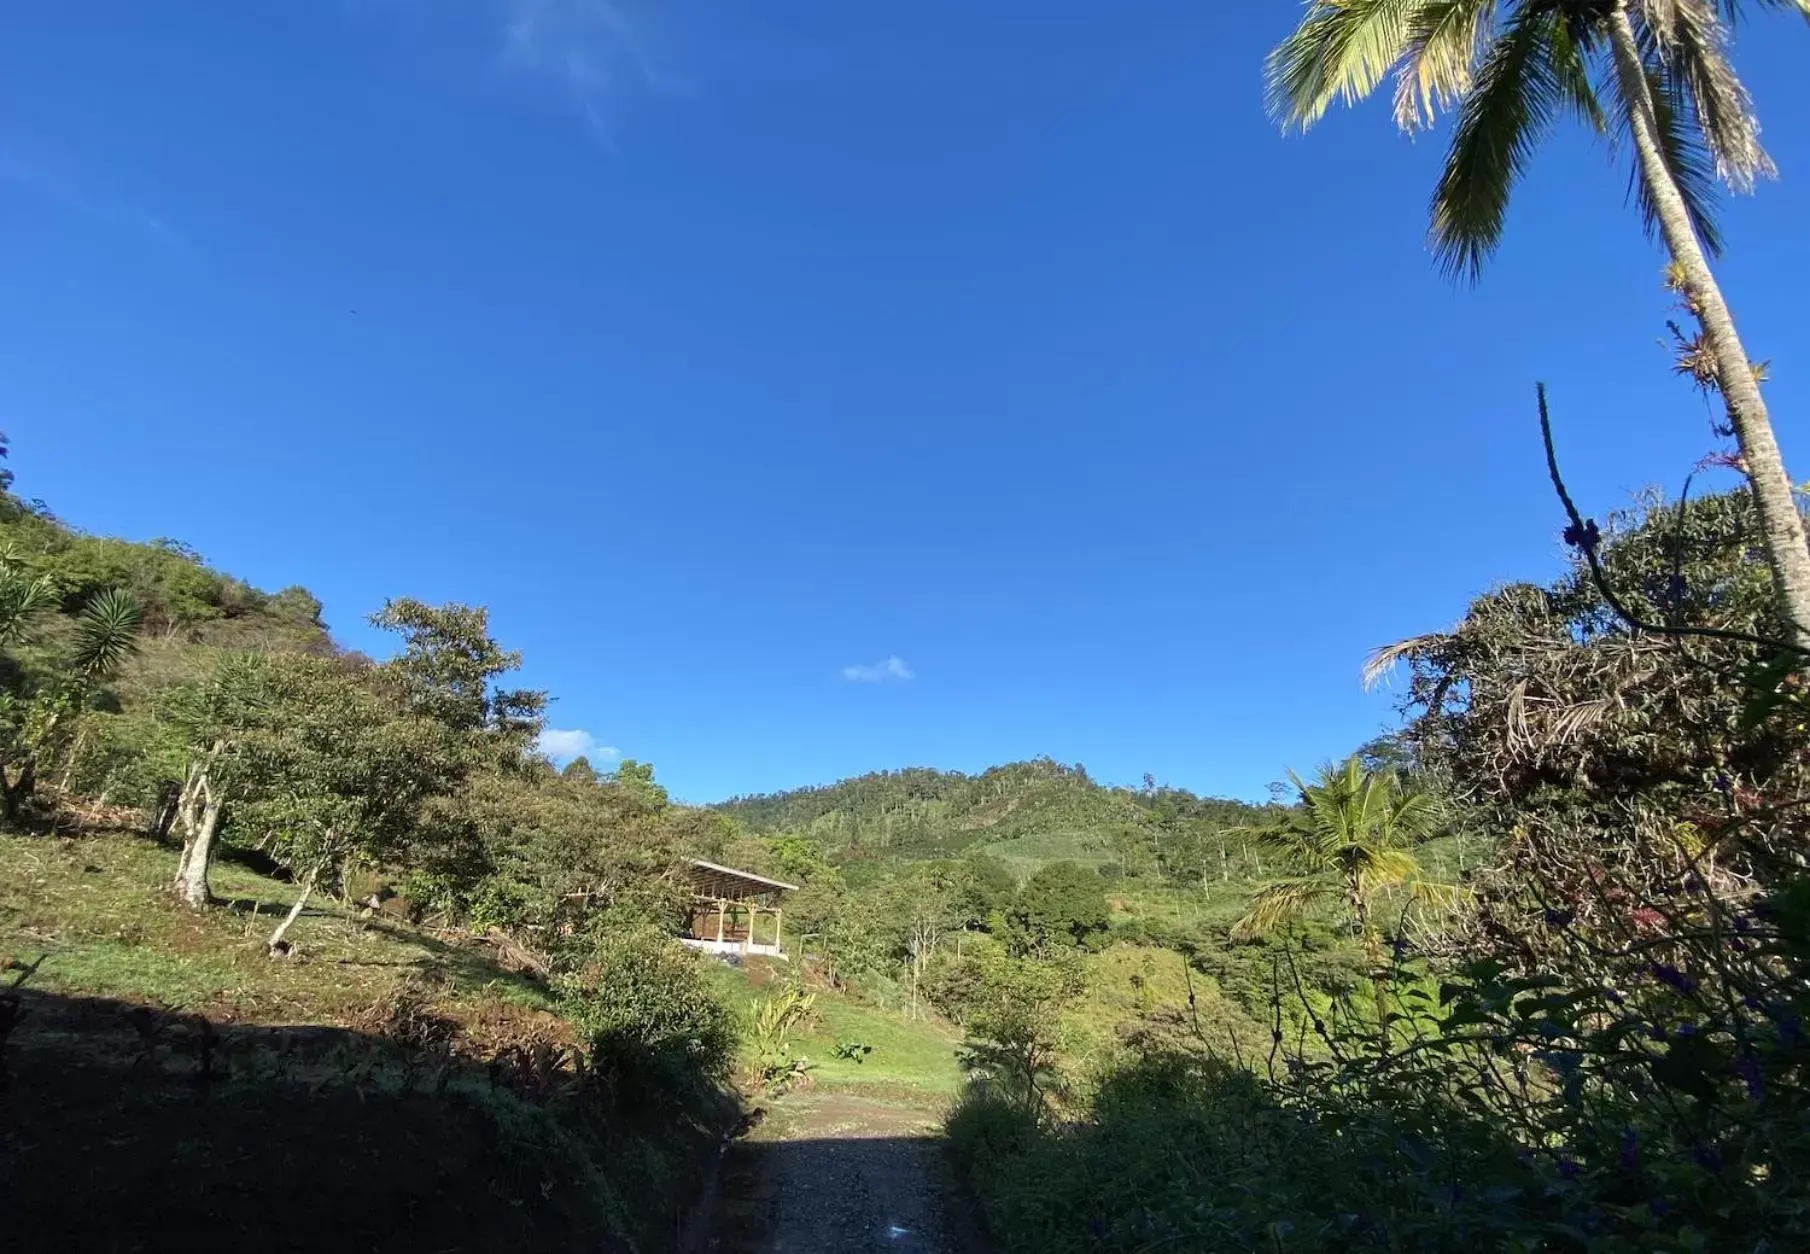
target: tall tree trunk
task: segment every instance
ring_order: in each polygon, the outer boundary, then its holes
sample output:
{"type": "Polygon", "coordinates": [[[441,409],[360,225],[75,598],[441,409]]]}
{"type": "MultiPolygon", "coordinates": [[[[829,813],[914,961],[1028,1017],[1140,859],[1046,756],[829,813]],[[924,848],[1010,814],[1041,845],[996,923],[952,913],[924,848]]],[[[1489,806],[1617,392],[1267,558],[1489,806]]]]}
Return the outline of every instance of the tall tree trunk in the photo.
{"type": "Polygon", "coordinates": [[[191,756],[183,785],[175,801],[170,824],[179,830],[182,848],[177,870],[170,886],[191,905],[198,908],[213,900],[207,885],[214,836],[224,799],[215,795],[211,770],[227,747],[226,739],[217,739],[205,755],[198,760],[191,756]],[[194,865],[199,855],[199,866],[194,865]]]}
{"type": "Polygon", "coordinates": [[[1347,877],[1348,897],[1370,968],[1370,980],[1381,1046],[1386,1053],[1389,1046],[1390,1015],[1388,1010],[1387,983],[1383,970],[1381,949],[1370,922],[1368,904],[1361,891],[1356,875],[1352,874],[1347,877]]]}
{"type": "Polygon", "coordinates": [[[1625,0],[1618,0],[1607,19],[1619,86],[1627,111],[1640,170],[1666,246],[1682,275],[1685,291],[1715,360],[1717,380],[1733,426],[1754,495],[1765,551],[1791,639],[1801,647],[1810,648],[1810,547],[1760,390],[1726,303],[1692,225],[1686,204],[1663,153],[1650,85],[1625,0]]]}
{"type": "Polygon", "coordinates": [[[191,908],[202,909],[213,902],[208,878],[215,835],[222,808],[221,800],[205,782],[205,802],[193,841],[185,852],[181,880],[181,890],[184,900],[191,908]]]}
{"type": "Polygon", "coordinates": [[[302,910],[313,891],[318,877],[319,869],[310,872],[299,895],[288,913],[268,939],[267,952],[274,958],[287,950],[282,948],[285,935],[302,910]]]}

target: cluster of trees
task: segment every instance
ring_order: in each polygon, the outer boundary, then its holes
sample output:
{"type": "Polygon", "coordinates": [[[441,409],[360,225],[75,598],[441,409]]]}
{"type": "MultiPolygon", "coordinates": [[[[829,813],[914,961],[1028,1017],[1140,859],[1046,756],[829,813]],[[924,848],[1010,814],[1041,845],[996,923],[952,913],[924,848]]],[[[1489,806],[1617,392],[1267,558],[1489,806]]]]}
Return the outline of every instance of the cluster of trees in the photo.
{"type": "Polygon", "coordinates": [[[829,859],[875,879],[893,873],[890,863],[947,859],[983,845],[1002,852],[1010,843],[1032,836],[1062,855],[1112,868],[1108,873],[1184,884],[1237,878],[1255,872],[1260,854],[1245,829],[1278,813],[1278,807],[1261,807],[1160,786],[1148,775],[1140,788],[1108,787],[1095,782],[1083,768],[1043,758],[994,767],[976,776],[921,768],[870,774],[831,785],[729,800],[716,809],[765,838],[803,837],[816,843],[829,859]],[[849,864],[874,864],[863,872],[849,864]]]}
{"type": "Polygon", "coordinates": [[[602,775],[581,758],[559,772],[536,750],[546,695],[507,684],[521,659],[492,638],[484,609],[392,599],[370,621],[396,638],[395,655],[381,661],[336,647],[321,622],[319,601],[299,587],[268,595],[208,568],[192,550],[169,540],[142,544],[85,536],[9,493],[0,496],[0,780],[9,821],[58,822],[66,802],[141,809],[151,836],[170,841],[172,892],[198,911],[216,905],[209,874],[225,846],[271,858],[301,886],[296,902],[268,939],[273,955],[286,952],[290,927],[316,891],[348,897],[356,883],[380,882],[418,915],[431,912],[477,931],[504,929],[558,971],[584,967],[610,929],[671,934],[682,920],[681,892],[670,873],[680,849],[720,848],[735,825],[722,815],[671,804],[649,765],[630,761],[602,775]]]}

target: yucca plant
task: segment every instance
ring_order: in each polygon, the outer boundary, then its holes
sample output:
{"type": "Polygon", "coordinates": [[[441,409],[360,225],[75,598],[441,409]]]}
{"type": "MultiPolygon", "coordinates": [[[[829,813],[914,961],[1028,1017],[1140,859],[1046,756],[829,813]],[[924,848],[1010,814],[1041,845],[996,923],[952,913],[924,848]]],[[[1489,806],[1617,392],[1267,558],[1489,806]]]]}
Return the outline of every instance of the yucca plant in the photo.
{"type": "MultiPolygon", "coordinates": [[[[16,819],[21,805],[35,790],[39,761],[57,749],[73,715],[85,707],[95,686],[116,673],[136,649],[144,610],[140,600],[127,591],[109,588],[95,594],[82,606],[67,652],[57,660],[55,677],[33,690],[5,693],[0,714],[4,721],[4,744],[0,746],[0,803],[8,820],[16,819]]],[[[55,602],[54,595],[45,579],[29,579],[10,552],[0,554],[0,644],[15,643],[27,633],[32,618],[55,602]]]]}
{"type": "MultiPolygon", "coordinates": [[[[1810,548],[1754,370],[1707,258],[1721,250],[1713,213],[1718,184],[1744,191],[1775,170],[1761,145],[1751,100],[1727,55],[1730,32],[1745,6],[1739,0],[1309,0],[1305,19],[1269,56],[1266,71],[1270,108],[1284,127],[1306,129],[1336,101],[1351,104],[1370,95],[1393,72],[1395,121],[1406,132],[1429,125],[1441,111],[1457,111],[1450,147],[1431,205],[1433,250],[1449,271],[1474,276],[1500,241],[1512,188],[1560,117],[1569,115],[1600,135],[1625,137],[1634,153],[1633,187],[1646,224],[1668,248],[1683,305],[1697,320],[1756,501],[1762,538],[1782,609],[1798,646],[1810,648],[1810,548]]],[[[1755,0],[1764,7],[1810,15],[1810,0],[1755,0]]]]}

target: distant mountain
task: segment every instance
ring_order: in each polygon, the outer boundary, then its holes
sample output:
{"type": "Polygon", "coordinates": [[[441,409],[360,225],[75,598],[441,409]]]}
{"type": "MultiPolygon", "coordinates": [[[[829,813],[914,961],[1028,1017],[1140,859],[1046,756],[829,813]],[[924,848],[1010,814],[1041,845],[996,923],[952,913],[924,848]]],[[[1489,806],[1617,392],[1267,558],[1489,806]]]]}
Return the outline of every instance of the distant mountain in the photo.
{"type": "Polygon", "coordinates": [[[838,862],[949,857],[973,848],[998,857],[1024,871],[1046,862],[1067,859],[1098,866],[1174,859],[1184,848],[1198,852],[1203,837],[1228,827],[1261,821],[1268,808],[1151,786],[1142,791],[1102,786],[1081,768],[1041,758],[994,767],[978,775],[922,768],[872,773],[832,784],[763,795],[734,798],[715,807],[759,835],[797,834],[814,838],[838,862]]]}

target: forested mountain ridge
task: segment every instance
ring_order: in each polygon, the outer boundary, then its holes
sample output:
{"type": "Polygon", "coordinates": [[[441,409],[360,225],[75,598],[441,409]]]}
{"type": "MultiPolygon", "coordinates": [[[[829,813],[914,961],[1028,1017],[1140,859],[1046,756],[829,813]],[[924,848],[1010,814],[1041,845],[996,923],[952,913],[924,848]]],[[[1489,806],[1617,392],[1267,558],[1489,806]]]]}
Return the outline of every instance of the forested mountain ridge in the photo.
{"type": "Polygon", "coordinates": [[[1202,859],[1219,848],[1218,833],[1262,821],[1271,808],[1159,786],[1149,776],[1140,790],[1101,785],[1079,764],[1071,766],[1044,757],[992,767],[978,775],[919,767],[871,773],[826,785],[731,799],[713,807],[761,836],[796,835],[815,840],[833,861],[940,858],[976,848],[1026,870],[1050,861],[1067,860],[1129,872],[1157,870],[1186,879],[1207,869],[1202,859]]]}

